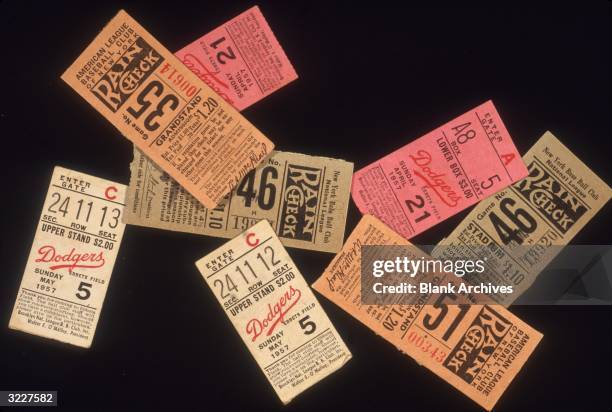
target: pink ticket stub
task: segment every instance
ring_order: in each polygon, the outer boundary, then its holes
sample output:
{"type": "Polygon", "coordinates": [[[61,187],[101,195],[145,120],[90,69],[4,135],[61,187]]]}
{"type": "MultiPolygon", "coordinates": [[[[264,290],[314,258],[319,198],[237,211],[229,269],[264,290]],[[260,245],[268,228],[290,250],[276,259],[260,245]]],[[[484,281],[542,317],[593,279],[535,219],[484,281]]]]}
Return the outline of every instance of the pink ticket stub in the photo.
{"type": "Polygon", "coordinates": [[[492,102],[488,101],[483,104],[358,171],[353,176],[352,197],[362,213],[375,215],[389,226],[406,238],[410,238],[517,181],[527,176],[527,170],[512,140],[492,102]]]}
{"type": "Polygon", "coordinates": [[[185,47],[175,54],[189,69],[238,110],[242,110],[294,80],[298,77],[295,71],[258,7],[255,6],[246,11],[185,47]]]}

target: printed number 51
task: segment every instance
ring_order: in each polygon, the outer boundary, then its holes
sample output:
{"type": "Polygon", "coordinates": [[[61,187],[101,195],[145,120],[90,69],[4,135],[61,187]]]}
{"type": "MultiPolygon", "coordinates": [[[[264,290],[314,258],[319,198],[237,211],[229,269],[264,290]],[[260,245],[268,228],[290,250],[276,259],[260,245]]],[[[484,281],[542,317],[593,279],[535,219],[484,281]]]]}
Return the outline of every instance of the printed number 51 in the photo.
{"type": "MultiPolygon", "coordinates": [[[[423,321],[423,326],[430,331],[436,330],[442,323],[449,312],[449,306],[443,301],[448,298],[453,301],[457,300],[457,296],[453,294],[440,294],[438,298],[431,307],[437,310],[438,312],[435,318],[429,313],[424,316],[423,321]]],[[[459,309],[459,313],[455,315],[455,317],[442,336],[443,341],[447,341],[451,336],[467,313],[471,305],[465,304],[452,305],[459,309]]]]}

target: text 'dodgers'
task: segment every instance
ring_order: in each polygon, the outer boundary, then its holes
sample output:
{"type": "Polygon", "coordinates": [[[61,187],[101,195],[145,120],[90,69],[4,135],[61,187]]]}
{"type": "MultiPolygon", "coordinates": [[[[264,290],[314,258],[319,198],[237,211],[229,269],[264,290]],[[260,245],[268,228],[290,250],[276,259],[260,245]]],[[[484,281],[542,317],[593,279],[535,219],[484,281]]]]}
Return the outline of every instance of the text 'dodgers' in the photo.
{"type": "Polygon", "coordinates": [[[355,172],[353,179],[352,197],[362,213],[374,215],[395,231],[408,239],[489,196],[527,175],[527,170],[512,140],[492,102],[488,101],[483,104],[393,152],[379,160],[355,172]]]}
{"type": "Polygon", "coordinates": [[[109,282],[125,228],[121,218],[126,187],[120,184],[59,167],[55,167],[9,324],[10,328],[86,348],[91,346],[109,282]]]}
{"type": "Polygon", "coordinates": [[[249,350],[283,403],[287,403],[300,393],[340,368],[351,358],[351,354],[300,273],[282,245],[267,220],[263,220],[198,261],[196,265],[249,350]]]}

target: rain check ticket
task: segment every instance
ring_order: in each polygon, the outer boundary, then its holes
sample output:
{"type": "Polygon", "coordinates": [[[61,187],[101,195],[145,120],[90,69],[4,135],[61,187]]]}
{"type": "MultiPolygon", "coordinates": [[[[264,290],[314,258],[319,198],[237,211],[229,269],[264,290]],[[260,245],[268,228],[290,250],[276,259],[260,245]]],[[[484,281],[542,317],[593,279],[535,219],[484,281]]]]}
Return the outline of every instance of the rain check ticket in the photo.
{"type": "Polygon", "coordinates": [[[256,167],[273,149],[273,144],[235,109],[189,69],[125,12],[120,11],[61,77],[151,159],[202,203],[208,207],[215,207],[238,183],[248,172],[256,167]]]}
{"type": "Polygon", "coordinates": [[[291,64],[260,10],[256,5],[175,53],[178,58],[194,73],[221,97],[238,110],[242,110],[294,80],[298,77],[291,64]]]}
{"type": "Polygon", "coordinates": [[[59,167],[55,167],[42,212],[9,324],[10,328],[86,348],[91,346],[99,316],[125,227],[121,220],[126,186],[120,184],[59,167]]]}
{"type": "Polygon", "coordinates": [[[496,284],[510,284],[514,286],[515,293],[507,295],[499,294],[491,297],[501,304],[509,305],[533,284],[538,274],[559,254],[560,248],[554,246],[566,245],[595,215],[609,201],[611,194],[610,188],[568,149],[551,132],[546,132],[526,154],[523,159],[530,173],[527,177],[499,192],[487,200],[478,204],[449,236],[432,253],[433,257],[442,258],[451,253],[461,253],[464,258],[487,257],[487,270],[469,280],[476,283],[490,281],[496,284]]]}
{"type": "Polygon", "coordinates": [[[373,216],[365,215],[349,237],[342,250],[333,260],[319,279],[313,284],[313,288],[359,320],[375,332],[469,397],[488,411],[493,407],[527,360],[543,336],[501,306],[456,304],[457,295],[450,293],[427,296],[422,303],[408,305],[404,304],[407,295],[398,294],[389,305],[361,305],[361,253],[363,245],[411,245],[407,241],[373,216]]]}
{"type": "Polygon", "coordinates": [[[361,213],[374,215],[407,239],[412,237],[496,192],[527,175],[527,170],[492,102],[488,101],[355,173],[353,179],[352,196],[361,213]]]}
{"type": "Polygon", "coordinates": [[[198,261],[196,265],[251,353],[284,404],[288,403],[296,396],[341,367],[351,358],[351,354],[325,313],[309,287],[266,220],[262,220],[248,230],[198,261]]]}
{"type": "Polygon", "coordinates": [[[126,202],[125,223],[157,228],[223,237],[234,237],[262,219],[268,220],[284,245],[317,251],[336,252],[343,246],[353,164],[342,160],[276,151],[258,167],[247,174],[235,189],[214,208],[208,210],[139,151],[135,150],[126,202]]]}

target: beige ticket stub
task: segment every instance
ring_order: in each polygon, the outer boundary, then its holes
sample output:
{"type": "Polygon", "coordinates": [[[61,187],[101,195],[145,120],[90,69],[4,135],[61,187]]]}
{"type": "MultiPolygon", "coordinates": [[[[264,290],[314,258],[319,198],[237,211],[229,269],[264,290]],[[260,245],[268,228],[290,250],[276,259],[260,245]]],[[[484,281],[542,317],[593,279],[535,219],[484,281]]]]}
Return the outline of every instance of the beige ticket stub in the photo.
{"type": "Polygon", "coordinates": [[[208,207],[215,207],[227,193],[231,191],[242,178],[268,155],[274,145],[235,109],[215,92],[125,12],[121,10],[110,22],[62,76],[64,80],[150,158],[202,203],[208,207]]]}
{"type": "Polygon", "coordinates": [[[262,220],[240,235],[198,261],[196,265],[244,342],[282,401],[286,404],[303,391],[321,380],[341,367],[351,358],[351,354],[325,313],[311,290],[280,242],[273,229],[266,220],[262,220]]]}
{"type": "Polygon", "coordinates": [[[273,151],[271,156],[246,175],[236,188],[213,209],[208,210],[136,148],[131,166],[131,176],[126,198],[125,223],[150,227],[222,237],[234,237],[262,219],[268,219],[284,246],[329,252],[337,252],[343,245],[347,211],[349,201],[353,164],[342,160],[304,155],[295,153],[273,151]]]}
{"type": "Polygon", "coordinates": [[[610,199],[611,192],[609,187],[583,163],[550,132],[546,132],[526,154],[523,158],[529,172],[528,176],[478,204],[459,225],[440,245],[432,254],[438,259],[459,249],[463,256],[469,258],[482,258],[483,252],[487,251],[487,270],[481,275],[473,278],[473,283],[487,282],[514,285],[514,294],[498,294],[491,297],[501,304],[509,305],[532,285],[538,274],[551,262],[561,249],[555,246],[566,245],[594,216],[610,199]]]}
{"type": "Polygon", "coordinates": [[[121,220],[126,186],[117,183],[59,167],[55,167],[42,212],[9,324],[10,328],[82,347],[89,348],[92,342],[125,227],[121,220]]]}
{"type": "Polygon", "coordinates": [[[421,304],[401,305],[403,295],[397,295],[398,304],[384,305],[362,305],[360,294],[361,249],[365,245],[411,245],[408,241],[387,227],[378,219],[370,215],[365,215],[348,239],[340,253],[336,256],[320,278],[313,284],[313,288],[345,310],[375,332],[458,389],[487,410],[492,408],[538,344],[542,335],[509,312],[502,306],[452,304],[455,297],[450,294],[432,295],[430,300],[421,304]]]}

